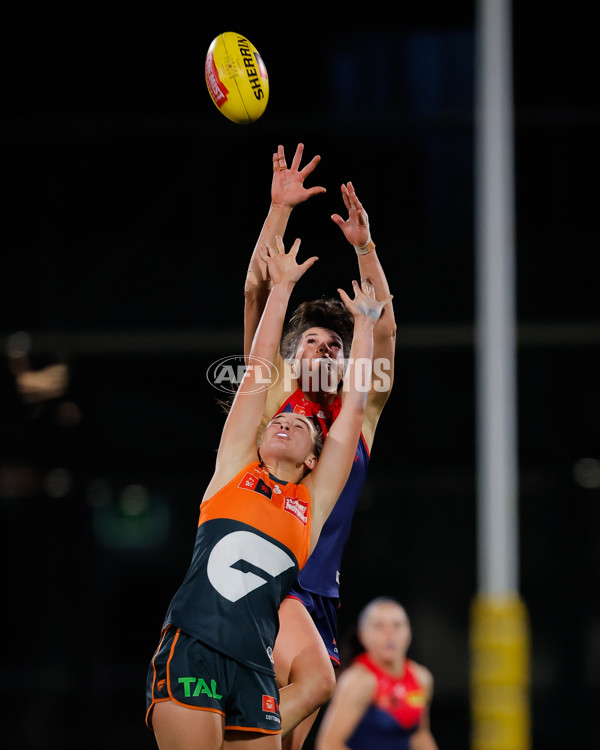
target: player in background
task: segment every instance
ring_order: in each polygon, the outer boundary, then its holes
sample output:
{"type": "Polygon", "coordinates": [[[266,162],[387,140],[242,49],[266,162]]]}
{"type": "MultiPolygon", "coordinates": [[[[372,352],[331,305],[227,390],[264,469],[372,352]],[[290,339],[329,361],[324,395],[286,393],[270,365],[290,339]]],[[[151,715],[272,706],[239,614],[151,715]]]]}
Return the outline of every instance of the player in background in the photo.
{"type": "Polygon", "coordinates": [[[373,599],[362,611],[358,618],[357,635],[364,650],[341,675],[333,697],[323,717],[316,739],[316,750],[429,750],[439,750],[429,727],[429,712],[433,691],[433,677],[427,668],[408,659],[406,655],[411,641],[411,626],[405,610],[396,600],[384,597],[373,599]]]}
{"type": "MultiPolygon", "coordinates": [[[[275,649],[275,668],[281,691],[281,707],[285,750],[300,750],[317,716],[318,708],[330,698],[335,687],[334,665],[340,664],[336,642],[341,558],[350,530],[352,519],[365,479],[376,427],[392,386],[396,327],[392,303],[387,302],[375,327],[373,359],[375,367],[354,464],[348,481],[324,528],[318,545],[280,609],[280,630],[275,649]]],[[[314,387],[309,375],[324,364],[341,375],[340,361],[348,354],[348,322],[336,302],[331,300],[316,300],[301,304],[293,315],[283,343],[284,357],[295,360],[297,373],[281,355],[275,362],[284,374],[267,394],[265,421],[281,410],[311,414],[326,432],[334,422],[341,403],[340,395],[334,390],[314,387]]],[[[245,286],[245,354],[249,350],[271,283],[267,268],[261,260],[259,249],[275,235],[283,235],[293,208],[312,197],[326,192],[324,187],[305,187],[304,182],[320,162],[318,155],[302,168],[303,144],[299,144],[288,169],[282,145],[273,155],[273,174],[270,208],[249,264],[245,286]]],[[[349,215],[346,220],[336,213],[331,217],[356,251],[360,276],[374,287],[376,299],[391,299],[388,284],[371,238],[368,216],[357,196],[352,183],[341,186],[342,199],[349,215]]]]}
{"type": "MultiPolygon", "coordinates": [[[[219,750],[224,747],[239,750],[275,750],[281,747],[281,729],[272,651],[277,633],[279,604],[316,544],[320,531],[350,472],[366,406],[369,378],[352,363],[372,360],[373,327],[384,305],[373,298],[372,290],[353,281],[354,299],[339,289],[340,296],[354,318],[352,358],[347,370],[345,399],[339,416],[319,452],[320,432],[308,417],[298,414],[279,414],[259,433],[266,397],[261,373],[249,367],[237,391],[222,432],[214,472],[203,497],[192,562],[165,615],[160,643],[149,667],[147,683],[147,720],[161,750],[219,750]]],[[[272,363],[278,348],[288,303],[294,285],[317,258],[297,264],[298,239],[287,254],[280,236],[260,253],[268,268],[273,285],[252,345],[251,356],[272,363]]]]}

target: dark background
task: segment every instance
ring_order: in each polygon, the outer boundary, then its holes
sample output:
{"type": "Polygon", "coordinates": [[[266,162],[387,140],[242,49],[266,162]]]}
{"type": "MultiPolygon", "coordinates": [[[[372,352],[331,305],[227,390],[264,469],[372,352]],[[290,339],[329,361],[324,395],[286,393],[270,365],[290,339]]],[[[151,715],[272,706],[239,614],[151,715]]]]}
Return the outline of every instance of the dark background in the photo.
{"type": "MultiPolygon", "coordinates": [[[[475,4],[423,2],[389,12],[375,2],[356,9],[305,4],[276,9],[261,5],[172,3],[161,5],[87,1],[6,10],[2,31],[2,223],[0,336],[6,347],[19,330],[31,335],[30,368],[63,362],[69,367],[69,386],[63,394],[30,404],[19,394],[9,360],[4,353],[1,400],[0,499],[5,633],[0,678],[3,747],[17,750],[61,748],[154,748],[154,739],[144,725],[144,680],[166,607],[190,560],[201,494],[212,469],[223,413],[204,375],[211,361],[242,350],[243,281],[249,256],[269,205],[272,153],[281,142],[290,158],[298,141],[323,160],[310,183],[325,185],[329,191],[295,210],[287,236],[303,238],[302,253],[321,257],[296,290],[294,302],[349,288],[357,269],[352,251],[328,216],[343,209],[338,185],[351,179],[370,216],[372,232],[392,289],[398,326],[397,377],[376,438],[370,472],[345,554],[341,588],[340,633],[345,644],[359,608],[379,593],[396,596],[405,604],[414,625],[412,657],[430,667],[436,681],[431,726],[442,750],[469,746],[469,610],[477,589],[475,519],[473,87],[475,4]],[[225,29],[244,33],[257,46],[268,68],[271,92],[266,114],[252,126],[233,125],[212,105],[203,80],[204,55],[212,39],[225,29]]],[[[599,126],[597,45],[593,25],[574,5],[517,2],[513,18],[516,179],[521,592],[532,620],[531,695],[534,749],[598,747],[597,707],[600,696],[600,553],[600,430],[597,183],[599,126]]]]}

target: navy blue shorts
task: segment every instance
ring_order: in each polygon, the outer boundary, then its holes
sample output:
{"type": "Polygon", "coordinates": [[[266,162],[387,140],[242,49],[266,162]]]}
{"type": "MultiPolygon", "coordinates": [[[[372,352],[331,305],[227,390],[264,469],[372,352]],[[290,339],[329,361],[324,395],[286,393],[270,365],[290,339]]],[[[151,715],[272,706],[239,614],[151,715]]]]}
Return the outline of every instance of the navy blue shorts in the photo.
{"type": "Polygon", "coordinates": [[[275,677],[254,670],[209,647],[175,627],[169,626],[163,631],[159,645],[149,666],[146,689],[146,724],[152,729],[151,719],[152,709],[157,702],[169,700],[194,709],[210,711],[223,715],[225,722],[225,730],[243,730],[274,734],[281,733],[281,720],[279,710],[279,693],[275,677]]]}
{"type": "Polygon", "coordinates": [[[288,593],[286,597],[298,599],[306,608],[314,622],[324,642],[331,660],[337,667],[340,663],[337,642],[337,611],[339,607],[339,599],[323,596],[307,591],[296,581],[288,593]]]}

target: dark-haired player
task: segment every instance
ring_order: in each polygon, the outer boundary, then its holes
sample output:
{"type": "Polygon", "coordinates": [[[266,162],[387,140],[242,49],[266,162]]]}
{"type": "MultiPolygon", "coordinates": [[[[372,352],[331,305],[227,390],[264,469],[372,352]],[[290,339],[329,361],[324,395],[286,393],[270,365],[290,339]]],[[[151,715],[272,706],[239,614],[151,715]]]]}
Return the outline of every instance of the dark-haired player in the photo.
{"type": "MultiPolygon", "coordinates": [[[[241,382],[223,428],[214,471],[202,501],[192,560],[182,583],[172,599],[164,619],[160,642],[149,667],[147,682],[147,724],[153,729],[160,750],[276,750],[281,747],[278,687],[273,666],[273,649],[278,629],[278,610],[284,596],[315,546],[322,527],[349,475],[367,401],[351,364],[348,390],[339,418],[322,444],[314,423],[302,414],[280,413],[270,421],[256,445],[266,396],[252,367],[241,382]]],[[[277,245],[262,251],[274,283],[250,351],[252,356],[273,362],[280,339],[287,306],[293,287],[316,258],[297,264],[298,239],[286,254],[280,236],[277,245]]],[[[354,283],[354,300],[341,289],[340,294],[354,318],[353,357],[371,360],[373,347],[373,327],[383,308],[366,288],[354,283]]]]}
{"type": "MultiPolygon", "coordinates": [[[[343,550],[349,536],[352,518],[365,480],[376,427],[392,385],[396,327],[392,304],[387,302],[374,329],[374,371],[361,433],[351,474],[323,530],[317,546],[280,609],[280,630],[275,649],[275,669],[280,687],[285,750],[300,750],[316,717],[318,707],[329,699],[335,687],[334,665],[340,664],[337,646],[337,611],[339,604],[340,567],[343,550]]],[[[304,303],[297,308],[289,322],[276,363],[281,375],[275,386],[268,390],[264,420],[281,411],[289,411],[312,416],[326,434],[338,415],[342,399],[344,358],[348,357],[353,321],[338,300],[319,299],[304,303]]],[[[301,169],[303,145],[299,144],[288,169],[282,145],[273,156],[273,176],[270,208],[249,264],[245,287],[245,345],[247,354],[270,287],[268,271],[260,259],[260,248],[277,235],[283,236],[293,208],[311,197],[326,192],[324,187],[305,187],[304,182],[321,160],[317,155],[301,169]]],[[[341,188],[343,202],[348,212],[346,221],[337,213],[331,217],[356,251],[361,279],[373,286],[376,299],[390,299],[389,288],[371,238],[368,216],[349,182],[341,188]]]]}

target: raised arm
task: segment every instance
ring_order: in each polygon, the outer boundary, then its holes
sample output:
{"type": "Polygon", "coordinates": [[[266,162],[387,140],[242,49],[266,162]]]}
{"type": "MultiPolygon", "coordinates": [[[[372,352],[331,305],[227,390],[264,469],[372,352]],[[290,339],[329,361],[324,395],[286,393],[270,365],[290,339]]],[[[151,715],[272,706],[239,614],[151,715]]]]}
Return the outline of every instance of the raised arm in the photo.
{"type": "MultiPolygon", "coordinates": [[[[341,186],[342,198],[349,217],[345,220],[337,213],[330,218],[337,224],[356,251],[361,279],[366,279],[374,286],[376,299],[391,300],[389,285],[376,251],[375,245],[371,237],[368,215],[356,194],[353,184],[349,182],[341,186]]],[[[384,307],[374,330],[374,346],[373,359],[376,364],[366,412],[363,434],[369,447],[371,447],[377,422],[390,393],[393,381],[396,338],[396,324],[392,302],[390,300],[384,307]]]]}
{"type": "MultiPolygon", "coordinates": [[[[289,299],[296,283],[318,258],[312,257],[298,265],[296,258],[300,245],[298,238],[287,255],[282,240],[278,235],[275,245],[262,249],[260,256],[264,263],[268,262],[273,283],[251,347],[249,365],[237,391],[224,426],[217,454],[215,473],[205,493],[205,497],[210,497],[223,486],[245,465],[257,457],[257,433],[264,410],[266,398],[264,362],[273,363],[279,350],[281,336],[289,299]]],[[[270,374],[271,378],[278,377],[272,366],[270,374]]]]}
{"type": "Polygon", "coordinates": [[[318,186],[306,188],[303,181],[313,173],[321,158],[318,154],[304,167],[300,168],[304,147],[301,142],[297,147],[290,168],[287,168],[284,148],[281,144],[273,155],[273,177],[271,191],[271,204],[249,263],[244,290],[245,297],[244,318],[244,354],[248,354],[269,293],[271,283],[266,262],[260,258],[261,249],[269,244],[274,245],[276,236],[283,237],[293,208],[315,195],[326,192],[326,188],[318,186]]]}
{"type": "Polygon", "coordinates": [[[372,285],[364,281],[361,287],[353,280],[355,297],[351,300],[343,290],[338,290],[343,302],[354,317],[354,331],[350,355],[344,376],[342,406],[339,415],[333,423],[324,442],[324,446],[315,469],[303,480],[309,488],[312,500],[311,551],[317,543],[322,527],[334,506],[345,484],[351,469],[360,435],[370,390],[373,349],[373,329],[387,300],[376,301],[372,285]]]}

